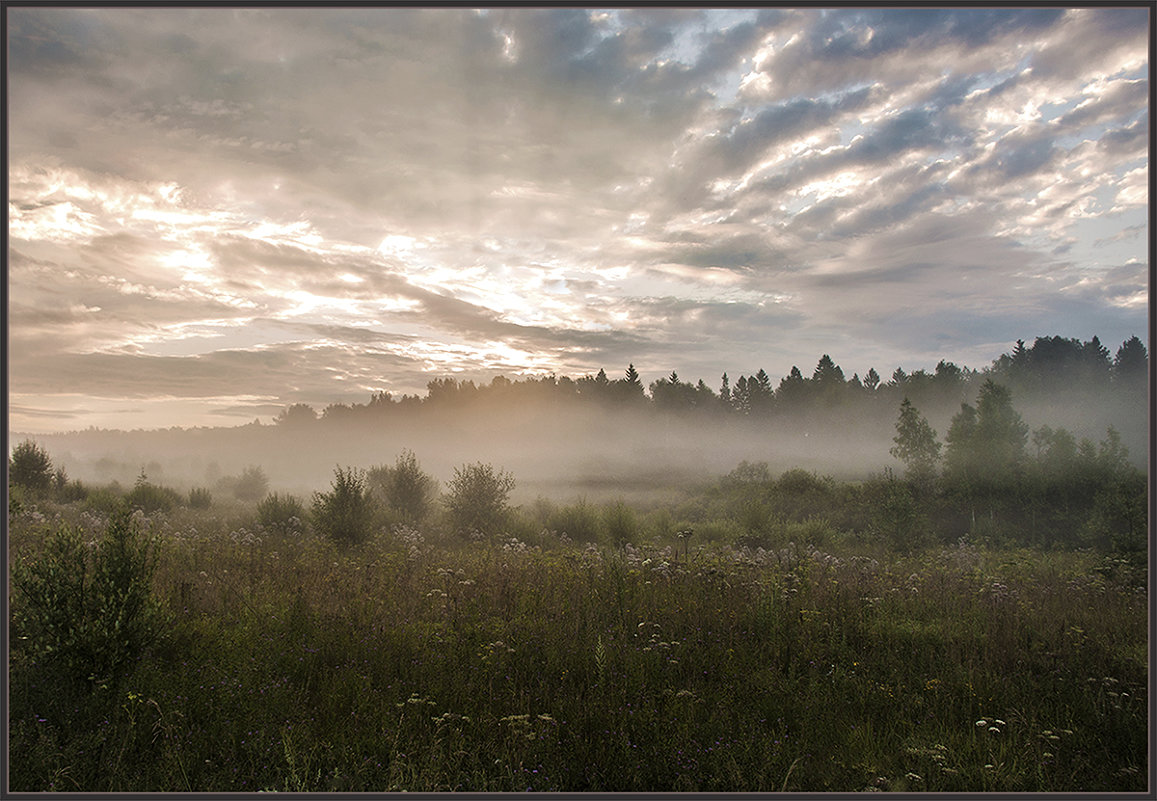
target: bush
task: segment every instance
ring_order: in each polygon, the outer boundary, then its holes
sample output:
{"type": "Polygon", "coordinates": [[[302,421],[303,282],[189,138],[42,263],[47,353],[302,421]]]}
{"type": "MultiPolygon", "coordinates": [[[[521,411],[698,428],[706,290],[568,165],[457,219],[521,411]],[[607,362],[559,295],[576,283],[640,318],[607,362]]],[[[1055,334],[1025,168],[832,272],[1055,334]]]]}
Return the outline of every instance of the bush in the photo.
{"type": "Polygon", "coordinates": [[[32,440],[26,440],[14,448],[9,460],[9,482],[15,485],[36,493],[45,492],[50,489],[53,479],[53,470],[51,460],[47,452],[32,440]]]}
{"type": "Polygon", "coordinates": [[[84,501],[88,498],[89,490],[78,480],[71,480],[58,487],[56,491],[56,499],[62,503],[69,503],[77,501],[84,501]]]}
{"type": "Polygon", "coordinates": [[[138,479],[132,491],[129,492],[125,499],[130,509],[140,509],[148,515],[158,511],[167,512],[182,502],[182,496],[174,489],[153,484],[148,481],[143,472],[138,479]]]}
{"type": "Polygon", "coordinates": [[[331,492],[315,493],[311,512],[314,526],[318,532],[342,545],[360,544],[367,540],[372,532],[375,514],[371,497],[367,488],[364,474],[352,468],[344,470],[340,467],[336,469],[331,492]]]}
{"type": "Polygon", "coordinates": [[[414,454],[408,450],[404,450],[398,457],[393,467],[376,467],[369,472],[368,479],[370,484],[379,490],[387,506],[399,516],[402,522],[408,525],[418,525],[428,516],[437,487],[436,479],[421,470],[414,454]]]}
{"type": "Polygon", "coordinates": [[[514,477],[504,471],[496,470],[489,464],[476,463],[456,468],[454,479],[449,483],[446,503],[451,523],[456,533],[465,534],[476,532],[491,538],[501,534],[508,517],[508,497],[515,485],[514,477]]]}
{"type": "Polygon", "coordinates": [[[190,508],[197,509],[206,509],[210,508],[212,501],[212,497],[210,491],[205,488],[194,488],[190,490],[188,504],[190,508]]]}
{"type": "Polygon", "coordinates": [[[639,530],[639,525],[633,509],[620,500],[605,506],[602,516],[603,527],[612,545],[619,547],[636,541],[639,530]]]}
{"type": "Polygon", "coordinates": [[[299,532],[306,515],[302,502],[294,496],[287,494],[272,493],[258,504],[257,511],[259,522],[265,529],[283,534],[299,532]]]}
{"type": "Polygon", "coordinates": [[[600,538],[600,517],[594,508],[584,500],[580,500],[576,503],[556,509],[549,517],[549,528],[560,535],[564,534],[574,541],[585,543],[596,543],[600,538]]]}
{"type": "Polygon", "coordinates": [[[909,554],[923,549],[929,543],[928,520],[909,485],[896,479],[889,470],[882,479],[869,482],[873,505],[876,510],[873,521],[875,529],[883,534],[890,547],[899,553],[909,554]]]}
{"type": "Polygon", "coordinates": [[[115,483],[109,486],[95,488],[87,493],[84,506],[91,511],[107,514],[111,514],[125,507],[125,500],[119,486],[115,483]]]}
{"type": "Polygon", "coordinates": [[[251,466],[244,469],[242,473],[233,486],[233,492],[236,498],[243,501],[257,501],[264,497],[268,491],[268,480],[261,466],[251,466]]]}
{"type": "Polygon", "coordinates": [[[161,608],[152,593],[152,578],[156,568],[156,544],[144,537],[128,511],[123,509],[112,516],[100,541],[91,549],[74,530],[62,526],[51,535],[42,554],[31,563],[16,563],[11,576],[18,595],[12,609],[13,642],[20,642],[39,666],[51,670],[67,680],[93,685],[114,683],[132,668],[146,648],[159,638],[165,626],[161,608]]]}

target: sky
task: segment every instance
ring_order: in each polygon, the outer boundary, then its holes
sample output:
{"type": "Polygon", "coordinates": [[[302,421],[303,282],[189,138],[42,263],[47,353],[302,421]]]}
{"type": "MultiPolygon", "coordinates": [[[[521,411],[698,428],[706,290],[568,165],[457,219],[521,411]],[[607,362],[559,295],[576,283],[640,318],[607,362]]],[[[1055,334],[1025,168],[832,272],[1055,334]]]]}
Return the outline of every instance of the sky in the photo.
{"type": "Polygon", "coordinates": [[[775,382],[797,364],[807,376],[827,353],[847,374],[932,368],[941,358],[982,369],[1021,338],[1098,336],[1112,351],[1133,334],[1146,340],[1148,296],[1149,17],[1147,8],[633,8],[47,8],[7,7],[9,428],[28,433],[267,422],[289,404],[365,403],[374,392],[422,394],[431,379],[621,374],[633,362],[646,383],[671,373],[710,385],[764,368],[775,382]]]}

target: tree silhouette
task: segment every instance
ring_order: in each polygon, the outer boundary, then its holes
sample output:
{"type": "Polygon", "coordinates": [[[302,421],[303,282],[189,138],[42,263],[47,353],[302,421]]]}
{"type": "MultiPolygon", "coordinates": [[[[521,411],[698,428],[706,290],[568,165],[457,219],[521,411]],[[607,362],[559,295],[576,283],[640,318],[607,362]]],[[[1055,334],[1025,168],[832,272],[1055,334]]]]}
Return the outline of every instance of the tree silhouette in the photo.
{"type": "Polygon", "coordinates": [[[37,492],[47,491],[51,486],[53,474],[52,463],[47,451],[31,440],[26,440],[15,447],[9,459],[9,482],[14,485],[37,492]]]}
{"type": "Polygon", "coordinates": [[[906,396],[901,405],[891,454],[905,463],[909,480],[921,487],[928,488],[935,477],[936,465],[941,449],[941,445],[929,423],[911,403],[906,396]]]}

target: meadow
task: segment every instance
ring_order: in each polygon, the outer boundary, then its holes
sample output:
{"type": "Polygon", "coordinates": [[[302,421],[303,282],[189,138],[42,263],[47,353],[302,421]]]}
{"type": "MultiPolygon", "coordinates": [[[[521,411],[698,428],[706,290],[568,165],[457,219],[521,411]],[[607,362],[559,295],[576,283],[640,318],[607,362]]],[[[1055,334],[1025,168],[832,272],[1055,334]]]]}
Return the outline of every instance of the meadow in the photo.
{"type": "Polygon", "coordinates": [[[742,512],[727,518],[707,501],[649,508],[542,501],[512,510],[500,535],[451,537],[437,514],[423,525],[379,524],[364,541],[345,545],[314,530],[306,515],[263,526],[254,506],[229,499],[134,511],[92,491],[85,500],[28,499],[9,509],[9,567],[28,586],[56,586],[56,617],[46,622],[27,593],[10,594],[9,791],[337,792],[350,791],[1145,791],[1148,786],[1148,606],[1144,560],[1090,548],[1026,548],[977,537],[897,549],[893,540],[810,516],[777,520],[759,537],[742,536],[742,512]],[[148,579],[130,614],[123,613],[142,576],[148,579]],[[97,609],[102,602],[122,611],[113,623],[97,609]],[[119,588],[94,603],[97,585],[119,588]]]}

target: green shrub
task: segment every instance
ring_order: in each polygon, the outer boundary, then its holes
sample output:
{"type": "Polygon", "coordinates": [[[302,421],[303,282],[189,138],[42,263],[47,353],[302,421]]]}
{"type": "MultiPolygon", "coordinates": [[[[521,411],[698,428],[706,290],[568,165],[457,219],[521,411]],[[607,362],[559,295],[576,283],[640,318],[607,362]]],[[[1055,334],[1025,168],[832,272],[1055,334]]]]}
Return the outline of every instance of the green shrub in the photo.
{"type": "Polygon", "coordinates": [[[785,471],[776,482],[779,489],[789,494],[798,495],[809,493],[824,493],[829,489],[830,483],[819,477],[814,473],[798,468],[785,471]]]}
{"type": "Polygon", "coordinates": [[[79,501],[86,501],[90,490],[78,480],[72,480],[64,483],[56,489],[56,499],[62,503],[69,503],[79,501]]]}
{"type": "Polygon", "coordinates": [[[11,483],[9,484],[8,507],[8,512],[9,520],[18,515],[23,511],[25,502],[24,489],[11,483]]]}
{"type": "Polygon", "coordinates": [[[259,522],[265,529],[283,534],[295,533],[300,531],[306,516],[305,508],[300,500],[294,496],[286,494],[271,493],[258,504],[257,513],[259,522]]]}
{"type": "Polygon", "coordinates": [[[909,485],[896,479],[888,470],[884,479],[872,482],[873,504],[876,510],[873,521],[874,528],[882,534],[891,548],[900,553],[907,554],[923,549],[929,542],[928,520],[909,485]]]}
{"type": "Polygon", "coordinates": [[[424,521],[430,511],[437,488],[437,481],[421,469],[414,454],[405,449],[398,457],[393,467],[382,466],[371,469],[367,477],[369,484],[380,492],[387,507],[398,515],[401,522],[410,525],[417,525],[424,521]]]}
{"type": "Polygon", "coordinates": [[[550,529],[560,535],[564,534],[572,540],[583,543],[594,543],[600,540],[600,518],[596,510],[583,499],[574,504],[564,506],[557,509],[551,514],[548,525],[550,529]]]}
{"type": "Polygon", "coordinates": [[[148,481],[146,477],[142,472],[134,487],[128,494],[125,499],[130,509],[140,509],[148,515],[158,511],[167,512],[181,503],[183,499],[177,491],[171,488],[153,484],[148,481]]]}
{"type": "Polygon", "coordinates": [[[13,639],[42,667],[74,683],[111,684],[131,669],[145,649],[160,637],[164,624],[162,610],[152,593],[152,578],[157,565],[155,544],[143,535],[127,509],[112,515],[101,539],[91,548],[76,531],[63,526],[51,534],[42,553],[31,563],[17,562],[11,574],[17,594],[12,612],[13,639]]]}
{"type": "Polygon", "coordinates": [[[819,547],[831,545],[837,539],[837,532],[825,518],[810,516],[804,520],[797,522],[789,522],[782,524],[782,540],[819,547]]]}
{"type": "Polygon", "coordinates": [[[114,484],[108,486],[96,488],[89,491],[85,499],[84,506],[91,511],[110,514],[125,507],[125,500],[118,484],[114,484]]]}
{"type": "Polygon", "coordinates": [[[737,543],[743,537],[745,532],[741,526],[732,520],[715,520],[699,524],[695,528],[695,537],[705,543],[737,543]]]}
{"type": "Polygon", "coordinates": [[[190,508],[197,509],[205,509],[210,508],[212,501],[212,497],[210,491],[205,488],[194,488],[190,490],[188,504],[190,508]]]}
{"type": "Polygon", "coordinates": [[[642,526],[642,530],[649,539],[659,541],[666,540],[672,537],[677,531],[674,519],[669,509],[662,507],[648,513],[645,517],[642,526]]]}
{"type": "Polygon", "coordinates": [[[603,528],[611,544],[619,548],[628,543],[634,543],[637,539],[639,531],[639,524],[633,509],[625,504],[621,499],[608,505],[604,509],[602,515],[603,528]]]}
{"type": "Polygon", "coordinates": [[[496,471],[490,464],[477,463],[455,468],[455,478],[449,483],[446,504],[451,524],[457,534],[469,534],[475,532],[492,539],[501,534],[509,512],[508,497],[515,485],[514,477],[501,470],[496,471]]]}
{"type": "Polygon", "coordinates": [[[47,452],[32,440],[26,440],[14,448],[9,460],[9,482],[30,491],[39,493],[48,491],[52,485],[53,477],[52,462],[47,452]]]}
{"type": "Polygon", "coordinates": [[[359,544],[367,540],[372,532],[375,515],[372,499],[366,485],[365,474],[352,468],[344,470],[340,467],[336,469],[331,491],[315,493],[311,514],[313,523],[318,532],[341,545],[359,544]]]}

